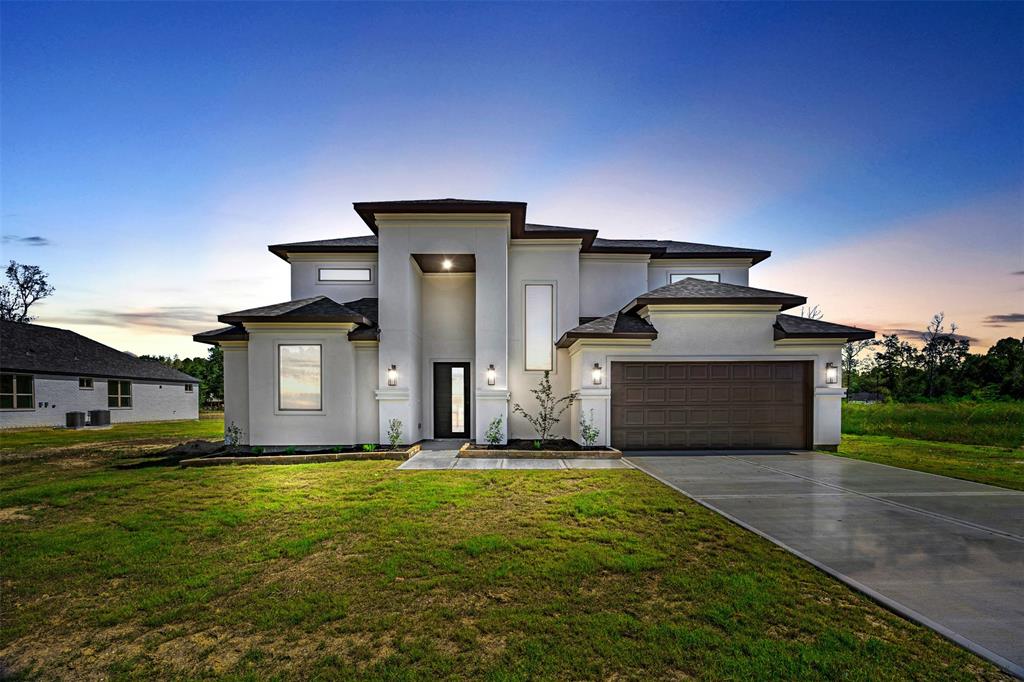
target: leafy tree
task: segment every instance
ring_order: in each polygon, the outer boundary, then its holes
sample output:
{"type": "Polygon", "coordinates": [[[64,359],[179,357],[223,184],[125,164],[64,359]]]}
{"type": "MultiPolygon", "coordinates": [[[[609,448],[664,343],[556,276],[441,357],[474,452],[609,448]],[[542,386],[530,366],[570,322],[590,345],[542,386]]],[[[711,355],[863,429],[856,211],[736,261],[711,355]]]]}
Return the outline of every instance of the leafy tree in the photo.
{"type": "Polygon", "coordinates": [[[5,271],[7,282],[0,285],[0,320],[28,323],[32,322],[35,318],[29,314],[30,307],[38,301],[51,296],[55,289],[48,282],[49,275],[41,270],[38,266],[20,264],[11,259],[5,271]]]}
{"type": "Polygon", "coordinates": [[[924,395],[930,398],[939,397],[951,392],[951,383],[957,379],[961,368],[969,351],[969,341],[956,335],[957,325],[952,323],[948,332],[945,328],[944,314],[940,312],[933,316],[924,337],[925,345],[921,355],[923,363],[924,395]]]}
{"type": "Polygon", "coordinates": [[[214,400],[223,401],[224,393],[223,350],[217,346],[212,346],[206,358],[199,357],[182,359],[178,357],[141,355],[140,359],[156,361],[199,379],[200,403],[204,404],[214,400]]]}
{"type": "Polygon", "coordinates": [[[561,416],[576,400],[578,394],[572,393],[559,399],[554,397],[548,371],[545,370],[537,388],[530,391],[535,397],[538,407],[537,415],[530,414],[518,403],[513,404],[513,412],[520,414],[531,424],[542,442],[549,440],[551,432],[560,420],[561,416]]]}
{"type": "Polygon", "coordinates": [[[865,361],[858,359],[858,356],[865,350],[879,345],[881,342],[875,339],[866,339],[847,343],[843,346],[841,358],[842,369],[846,378],[846,387],[852,391],[857,390],[857,371],[865,361]]]}

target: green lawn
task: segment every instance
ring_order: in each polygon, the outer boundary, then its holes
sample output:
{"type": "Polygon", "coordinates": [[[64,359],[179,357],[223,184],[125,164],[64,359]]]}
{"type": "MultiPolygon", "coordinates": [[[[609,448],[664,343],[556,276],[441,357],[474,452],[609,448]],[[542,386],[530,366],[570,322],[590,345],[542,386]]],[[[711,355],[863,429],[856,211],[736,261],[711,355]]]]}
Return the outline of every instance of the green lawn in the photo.
{"type": "Polygon", "coordinates": [[[2,543],[0,660],[18,675],[46,678],[403,679],[838,679],[851,680],[1003,678],[994,668],[926,629],[904,621],[772,544],[730,523],[637,471],[398,472],[388,461],[274,467],[114,468],[125,459],[91,455],[12,461],[0,468],[0,539],[2,543]]]}
{"type": "Polygon", "coordinates": [[[864,436],[844,435],[837,455],[995,485],[1024,491],[1024,449],[946,443],[881,436],[864,436]]]}
{"type": "Polygon", "coordinates": [[[90,446],[101,444],[106,448],[115,448],[119,445],[129,448],[135,448],[140,445],[172,445],[190,439],[219,440],[223,438],[223,413],[209,413],[196,420],[117,424],[108,429],[93,429],[71,430],[59,428],[31,428],[0,431],[0,455],[29,455],[46,451],[75,449],[87,452],[90,446]]]}
{"type": "Polygon", "coordinates": [[[1024,445],[1024,402],[991,402],[979,403],[960,402],[956,403],[889,403],[867,404],[848,403],[843,405],[843,434],[883,436],[924,440],[1018,448],[1024,445]]]}

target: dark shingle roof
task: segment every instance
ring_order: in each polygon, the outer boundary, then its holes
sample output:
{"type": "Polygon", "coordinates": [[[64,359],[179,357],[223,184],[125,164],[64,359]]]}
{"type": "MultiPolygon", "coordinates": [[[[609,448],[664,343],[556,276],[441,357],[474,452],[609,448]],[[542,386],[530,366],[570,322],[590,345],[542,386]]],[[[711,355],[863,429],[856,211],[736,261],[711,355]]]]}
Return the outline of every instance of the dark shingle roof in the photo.
{"type": "Polygon", "coordinates": [[[202,332],[193,335],[193,340],[200,343],[215,344],[221,341],[235,341],[248,340],[248,334],[241,325],[232,325],[230,326],[202,332]]]}
{"type": "Polygon", "coordinates": [[[588,250],[591,246],[596,238],[598,231],[594,229],[589,229],[563,226],[528,223],[524,226],[523,238],[544,238],[553,239],[578,238],[582,239],[582,250],[588,250]]]}
{"type": "Polygon", "coordinates": [[[348,333],[349,340],[377,340],[379,335],[379,329],[377,325],[378,317],[378,298],[363,298],[357,300],[345,303],[345,306],[361,314],[368,320],[370,324],[361,324],[355,329],[348,333]]]}
{"type": "Polygon", "coordinates": [[[578,326],[564,333],[555,346],[561,348],[568,347],[574,340],[582,338],[630,338],[655,339],[658,335],[657,329],[647,321],[632,313],[624,313],[618,312],[607,316],[593,319],[578,326]]]}
{"type": "Polygon", "coordinates": [[[370,324],[369,320],[362,314],[325,296],[311,297],[220,315],[217,320],[226,323],[235,324],[249,322],[268,322],[272,321],[295,322],[354,322],[358,324],[370,324]]]}
{"type": "Polygon", "coordinates": [[[0,321],[0,366],[5,371],[14,371],[127,379],[141,379],[167,382],[196,383],[197,379],[154,360],[144,360],[120,351],[68,330],[32,324],[0,321]]]}
{"type": "Polygon", "coordinates": [[[286,261],[288,253],[375,253],[378,249],[378,238],[376,234],[351,237],[269,245],[268,250],[286,261]]]}
{"type": "Polygon", "coordinates": [[[783,310],[807,303],[805,297],[785,293],[711,281],[688,277],[679,281],[642,294],[624,307],[622,312],[632,312],[646,305],[669,304],[760,304],[779,305],[783,310]]]}
{"type": "Polygon", "coordinates": [[[377,227],[374,214],[403,213],[506,213],[510,214],[512,236],[517,237],[524,231],[525,217],[527,204],[523,202],[442,198],[443,199],[407,200],[372,202],[357,202],[352,205],[354,209],[372,231],[376,233],[377,227]]]}
{"type": "Polygon", "coordinates": [[[804,338],[808,339],[819,338],[846,339],[848,341],[864,340],[874,338],[875,332],[870,330],[790,315],[779,314],[774,325],[774,333],[775,339],[794,338],[804,338]]]}
{"type": "Polygon", "coordinates": [[[591,252],[601,252],[650,253],[653,258],[686,258],[699,259],[722,258],[750,258],[754,264],[761,262],[771,255],[771,251],[764,250],[668,240],[626,239],[610,239],[596,238],[590,249],[591,252]]]}

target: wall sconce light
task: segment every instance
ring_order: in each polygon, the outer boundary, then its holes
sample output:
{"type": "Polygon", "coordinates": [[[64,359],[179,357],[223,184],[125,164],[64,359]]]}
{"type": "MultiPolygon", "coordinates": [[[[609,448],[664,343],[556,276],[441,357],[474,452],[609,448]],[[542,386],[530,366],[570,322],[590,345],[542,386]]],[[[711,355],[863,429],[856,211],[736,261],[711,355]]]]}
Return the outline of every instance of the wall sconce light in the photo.
{"type": "Polygon", "coordinates": [[[496,381],[496,371],[494,365],[490,364],[486,371],[486,378],[488,386],[494,386],[496,381]]]}
{"type": "Polygon", "coordinates": [[[396,386],[398,378],[397,366],[393,363],[387,370],[387,386],[396,386]]]}
{"type": "Polygon", "coordinates": [[[828,362],[825,367],[825,379],[827,384],[839,384],[839,371],[837,366],[834,363],[828,362]]]}
{"type": "Polygon", "coordinates": [[[599,363],[595,362],[593,366],[592,373],[592,381],[593,385],[601,385],[603,378],[603,372],[601,367],[599,363]]]}

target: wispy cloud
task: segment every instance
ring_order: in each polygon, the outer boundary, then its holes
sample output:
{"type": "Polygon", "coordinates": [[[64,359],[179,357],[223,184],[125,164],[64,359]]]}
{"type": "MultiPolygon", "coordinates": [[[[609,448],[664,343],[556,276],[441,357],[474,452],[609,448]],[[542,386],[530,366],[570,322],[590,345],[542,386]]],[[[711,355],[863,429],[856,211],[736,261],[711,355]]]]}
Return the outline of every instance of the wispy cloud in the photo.
{"type": "Polygon", "coordinates": [[[114,311],[99,309],[83,309],[67,315],[46,318],[46,324],[84,325],[109,327],[160,330],[168,330],[185,334],[203,328],[211,328],[216,326],[216,317],[220,310],[195,306],[158,306],[147,309],[122,311],[114,311]]]}
{"type": "MultiPolygon", "coordinates": [[[[917,341],[927,341],[929,334],[927,331],[905,328],[891,328],[883,330],[889,334],[895,334],[917,341]]],[[[978,343],[980,339],[971,336],[959,334],[952,334],[953,337],[960,340],[966,340],[973,344],[978,343]]]]}
{"type": "Polygon", "coordinates": [[[1009,324],[1024,323],[1024,313],[1010,313],[1006,314],[996,314],[987,316],[984,322],[986,326],[995,327],[1000,327],[1009,324]]]}
{"type": "Polygon", "coordinates": [[[1024,276],[1024,271],[1016,271],[1010,274],[1014,275],[1019,276],[1024,276]]]}
{"type": "Polygon", "coordinates": [[[51,241],[44,237],[36,235],[32,236],[3,235],[2,240],[3,244],[18,244],[38,247],[51,245],[51,241]]]}

